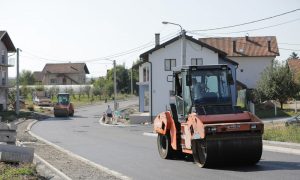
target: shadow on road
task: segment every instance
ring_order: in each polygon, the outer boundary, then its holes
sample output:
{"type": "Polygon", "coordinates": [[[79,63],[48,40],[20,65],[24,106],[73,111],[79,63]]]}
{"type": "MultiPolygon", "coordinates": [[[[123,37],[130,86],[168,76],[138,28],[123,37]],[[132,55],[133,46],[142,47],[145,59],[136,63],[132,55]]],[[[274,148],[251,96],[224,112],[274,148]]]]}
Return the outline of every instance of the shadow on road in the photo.
{"type": "Polygon", "coordinates": [[[213,168],[215,169],[231,171],[246,172],[264,171],[281,170],[300,170],[300,162],[291,162],[273,161],[260,161],[257,165],[251,166],[231,166],[227,167],[213,168]]]}
{"type": "Polygon", "coordinates": [[[41,120],[44,121],[65,121],[74,120],[72,118],[68,117],[51,117],[49,118],[41,120]]]}

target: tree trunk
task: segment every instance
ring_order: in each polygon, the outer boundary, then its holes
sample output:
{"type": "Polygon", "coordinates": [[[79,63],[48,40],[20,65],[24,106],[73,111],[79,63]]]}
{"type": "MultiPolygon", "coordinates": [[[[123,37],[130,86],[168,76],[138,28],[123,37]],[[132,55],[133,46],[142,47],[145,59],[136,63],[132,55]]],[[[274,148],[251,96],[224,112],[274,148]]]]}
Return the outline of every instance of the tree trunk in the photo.
{"type": "Polygon", "coordinates": [[[283,103],[285,102],[280,102],[281,111],[282,109],[283,111],[283,103]]]}

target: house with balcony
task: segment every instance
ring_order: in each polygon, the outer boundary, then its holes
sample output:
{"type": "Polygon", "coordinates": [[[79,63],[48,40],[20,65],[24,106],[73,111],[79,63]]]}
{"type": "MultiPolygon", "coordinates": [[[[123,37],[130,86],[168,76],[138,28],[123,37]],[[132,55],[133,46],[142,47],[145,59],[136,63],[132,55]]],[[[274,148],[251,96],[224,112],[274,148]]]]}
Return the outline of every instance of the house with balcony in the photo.
{"type": "Polygon", "coordinates": [[[16,51],[16,49],[10,37],[6,31],[0,31],[0,51],[1,55],[0,64],[0,111],[7,110],[8,98],[8,88],[10,87],[8,83],[8,69],[9,67],[13,67],[12,63],[9,62],[8,58],[8,54],[17,52],[16,51]]]}
{"type": "Polygon", "coordinates": [[[236,68],[238,67],[238,63],[227,58],[227,54],[221,50],[209,45],[190,36],[185,36],[186,52],[186,62],[184,65],[181,61],[181,44],[182,36],[180,35],[160,44],[159,34],[156,34],[155,39],[155,47],[145,52],[140,55],[141,63],[139,63],[139,108],[140,112],[144,112],[149,111],[152,118],[156,116],[157,114],[166,110],[170,102],[170,91],[172,88],[172,82],[168,81],[168,77],[173,74],[172,69],[179,66],[186,65],[208,65],[227,64],[231,68],[234,81],[234,83],[231,87],[233,102],[236,102],[237,95],[235,90],[236,88],[236,68]]]}
{"type": "Polygon", "coordinates": [[[42,71],[37,71],[33,73],[36,83],[36,84],[49,85],[78,85],[85,84],[86,82],[86,74],[90,74],[86,64],[84,63],[54,63],[52,64],[46,64],[42,71]]]}
{"type": "MultiPolygon", "coordinates": [[[[196,39],[190,36],[186,36],[186,65],[203,65],[226,64],[231,68],[235,84],[231,87],[232,97],[232,101],[235,102],[237,98],[236,89],[251,89],[256,88],[256,84],[264,70],[272,65],[274,59],[279,55],[279,51],[276,38],[275,36],[260,36],[232,37],[204,38],[196,39]]],[[[182,65],[181,58],[181,35],[174,38],[161,44],[159,40],[159,34],[156,34],[155,42],[155,47],[147,51],[140,55],[141,62],[139,65],[139,107],[141,112],[149,111],[151,116],[155,116],[159,113],[166,110],[169,103],[169,92],[172,88],[172,83],[167,81],[168,76],[172,74],[172,68],[177,67],[182,65]]]]}

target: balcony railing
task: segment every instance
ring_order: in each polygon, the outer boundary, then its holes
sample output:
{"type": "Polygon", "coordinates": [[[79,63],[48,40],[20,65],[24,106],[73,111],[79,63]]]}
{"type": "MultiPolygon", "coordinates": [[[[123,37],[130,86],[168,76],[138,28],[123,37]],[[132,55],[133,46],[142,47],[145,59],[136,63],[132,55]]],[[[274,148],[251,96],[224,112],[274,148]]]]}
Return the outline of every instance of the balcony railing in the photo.
{"type": "Polygon", "coordinates": [[[15,64],[15,60],[13,59],[7,59],[7,57],[2,55],[0,61],[0,66],[2,66],[13,67],[15,64]]]}

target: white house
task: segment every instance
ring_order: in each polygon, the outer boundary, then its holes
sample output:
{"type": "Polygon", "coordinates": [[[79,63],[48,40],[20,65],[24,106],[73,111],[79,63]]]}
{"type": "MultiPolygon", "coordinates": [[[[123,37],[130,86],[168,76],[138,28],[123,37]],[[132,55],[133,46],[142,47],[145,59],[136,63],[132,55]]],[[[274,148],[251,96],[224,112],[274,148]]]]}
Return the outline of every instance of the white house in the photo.
{"type": "Polygon", "coordinates": [[[271,66],[274,59],[279,56],[279,52],[276,37],[274,36],[259,36],[253,37],[248,36],[244,37],[229,37],[207,38],[200,38],[199,40],[216,48],[227,53],[227,57],[239,64],[237,71],[237,79],[240,85],[244,85],[244,88],[250,88],[248,89],[256,88],[257,81],[260,79],[261,74],[265,69],[267,67],[271,66]]]}
{"type": "MultiPolygon", "coordinates": [[[[166,108],[169,104],[170,95],[169,92],[172,88],[172,83],[167,81],[168,75],[172,75],[172,68],[178,66],[182,66],[181,57],[181,35],[178,36],[162,44],[159,44],[159,34],[156,34],[156,44],[154,48],[140,55],[141,60],[145,63],[140,64],[139,69],[139,94],[140,110],[141,112],[150,111],[150,116],[155,116],[159,113],[166,110],[166,108]]],[[[234,81],[235,79],[235,71],[238,65],[239,64],[227,58],[226,53],[220,50],[198,40],[190,36],[186,36],[186,65],[197,65],[228,64],[233,70],[234,81]]],[[[236,96],[235,92],[232,96],[235,102],[236,96]]],[[[232,90],[237,87],[232,86],[232,90]]]]}
{"type": "Polygon", "coordinates": [[[6,110],[7,109],[8,99],[8,90],[9,86],[8,81],[8,67],[12,67],[14,65],[11,65],[8,61],[8,53],[12,53],[16,52],[16,49],[9,36],[7,32],[5,31],[0,31],[0,51],[1,55],[0,64],[0,111],[6,110]]]}

